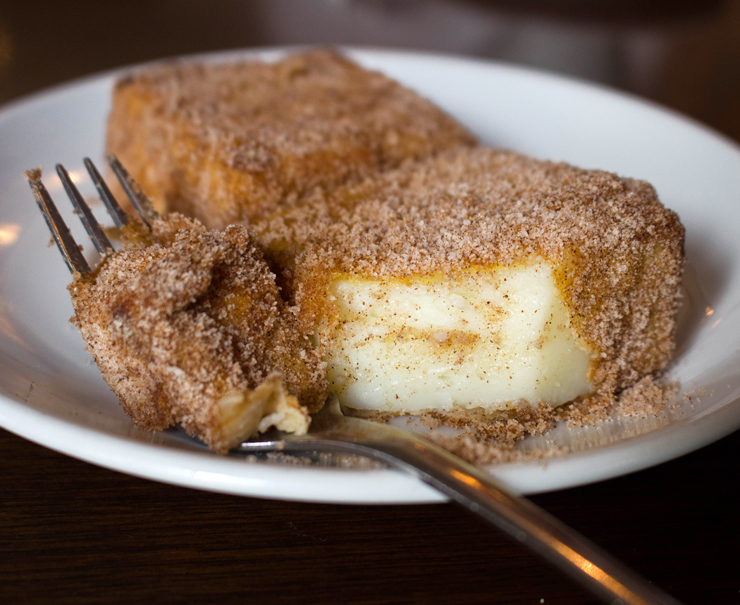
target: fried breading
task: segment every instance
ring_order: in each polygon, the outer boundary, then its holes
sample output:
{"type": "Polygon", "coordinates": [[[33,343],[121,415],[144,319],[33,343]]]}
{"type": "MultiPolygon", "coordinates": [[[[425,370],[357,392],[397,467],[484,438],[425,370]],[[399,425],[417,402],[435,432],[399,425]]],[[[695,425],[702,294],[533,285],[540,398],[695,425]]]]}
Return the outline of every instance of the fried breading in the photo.
{"type": "Polygon", "coordinates": [[[326,395],[325,367],[306,337],[300,333],[294,316],[287,311],[269,268],[244,227],[235,225],[221,232],[209,231],[197,221],[173,214],[153,222],[151,234],[141,225],[126,230],[127,247],[105,258],[93,274],[77,275],[70,287],[75,313],[75,322],[104,377],[138,427],[156,431],[178,423],[214,450],[224,452],[269,425],[296,432],[306,432],[310,413],[322,405],[326,395]]]}
{"type": "MultiPolygon", "coordinates": [[[[135,73],[115,86],[107,148],[118,155],[163,211],[179,210],[219,229],[234,222],[248,225],[270,271],[270,289],[250,291],[248,285],[221,271],[193,309],[217,323],[237,342],[239,333],[260,334],[262,303],[279,310],[269,318],[285,328],[252,340],[251,356],[232,357],[211,347],[213,353],[240,367],[248,389],[258,389],[272,370],[279,372],[296,401],[316,411],[328,389],[358,413],[385,416],[402,413],[431,414],[455,424],[473,420],[482,426],[494,415],[523,421],[514,432],[541,431],[553,421],[553,407],[574,401],[573,410],[593,409],[603,418],[619,393],[664,370],[672,354],[683,259],[683,228],[675,214],[663,207],[650,184],[604,172],[538,160],[511,152],[475,147],[473,138],[437,107],[379,73],[369,72],[331,51],[311,51],[271,63],[172,63],[135,73]],[[218,284],[233,296],[246,287],[248,304],[223,305],[218,284]]],[[[201,234],[196,247],[219,246],[217,236],[201,234]]],[[[158,403],[153,412],[171,419],[171,413],[158,403]]]]}
{"type": "Polygon", "coordinates": [[[207,64],[188,61],[170,63],[136,73],[116,83],[108,126],[107,145],[151,197],[160,211],[179,211],[199,219],[209,227],[222,228],[231,223],[255,219],[318,188],[326,191],[397,166],[406,160],[426,157],[453,146],[474,144],[474,138],[439,108],[380,73],[365,70],[341,55],[327,50],[316,50],[287,57],[275,63],[247,62],[207,64]]]}
{"type": "MultiPolygon", "coordinates": [[[[395,410],[415,395],[404,386],[417,381],[423,401],[427,387],[455,393],[452,374],[459,370],[463,393],[440,399],[449,411],[457,406],[506,408],[522,404],[514,397],[485,402],[476,395],[465,400],[465,389],[476,379],[484,385],[495,380],[516,383],[518,374],[531,371],[535,352],[551,341],[546,321],[528,337],[523,349],[506,358],[496,340],[516,314],[530,313],[521,330],[532,328],[545,314],[554,319],[561,304],[566,316],[553,320],[558,330],[570,333],[573,341],[564,343],[562,374],[546,365],[534,378],[561,382],[573,360],[591,385],[579,387],[579,397],[594,393],[611,395],[666,367],[674,345],[675,318],[683,260],[683,229],[676,215],[662,206],[651,185],[604,172],[583,170],[504,151],[462,148],[397,169],[328,196],[318,194],[255,224],[258,241],[298,309],[304,331],[317,330],[326,361],[340,379],[330,387],[341,396],[354,381],[363,380],[367,391],[385,393],[371,403],[350,396],[345,405],[395,410]],[[519,301],[509,286],[529,272],[536,292],[553,292],[532,307],[526,295],[519,301]],[[419,359],[407,357],[411,340],[419,359]],[[356,351],[366,348],[369,354],[359,359],[356,351]],[[578,351],[588,355],[584,366],[578,351]],[[488,349],[478,346],[488,339],[488,349]]],[[[509,342],[521,344],[522,332],[509,342]]],[[[498,390],[490,384],[491,399],[498,390]]]]}

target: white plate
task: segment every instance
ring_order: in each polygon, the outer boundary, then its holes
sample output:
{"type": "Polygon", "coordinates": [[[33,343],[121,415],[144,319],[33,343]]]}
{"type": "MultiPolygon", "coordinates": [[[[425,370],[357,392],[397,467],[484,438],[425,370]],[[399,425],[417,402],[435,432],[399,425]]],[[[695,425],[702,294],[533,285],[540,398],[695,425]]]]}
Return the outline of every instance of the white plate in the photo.
{"type": "MultiPolygon", "coordinates": [[[[669,460],[716,440],[740,427],[740,239],[736,235],[740,189],[740,150],[731,143],[687,119],[622,94],[567,79],[493,63],[422,54],[360,50],[351,54],[364,65],[384,71],[438,103],[474,131],[484,143],[591,168],[601,168],[653,182],[664,204],[678,212],[687,230],[687,303],[679,339],[679,350],[671,375],[681,383],[683,392],[695,395],[689,404],[682,395],[665,415],[644,420],[624,420],[576,430],[559,427],[546,438],[525,440],[525,449],[564,444],[576,452],[547,462],[502,465],[491,470],[501,479],[524,494],[559,489],[613,477],[669,460]]],[[[22,174],[26,169],[43,166],[52,195],[68,207],[52,168],[57,161],[78,172],[84,155],[101,158],[113,73],[67,85],[17,102],[0,111],[0,424],[14,433],[74,457],[134,475],[202,489],[262,497],[344,503],[402,503],[439,501],[441,496],[417,480],[397,472],[285,467],[214,455],[176,430],[153,435],[134,429],[84,350],[80,336],[67,321],[72,311],[65,287],[70,277],[56,249],[46,245],[50,238],[22,174]]],[[[78,241],[87,241],[74,217],[69,217],[78,241]]]]}

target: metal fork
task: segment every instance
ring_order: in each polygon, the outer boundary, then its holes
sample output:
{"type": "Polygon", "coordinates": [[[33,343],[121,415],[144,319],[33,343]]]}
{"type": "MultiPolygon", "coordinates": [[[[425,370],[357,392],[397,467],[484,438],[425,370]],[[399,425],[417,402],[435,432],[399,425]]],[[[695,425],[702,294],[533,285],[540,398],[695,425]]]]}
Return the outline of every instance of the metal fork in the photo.
{"type": "MultiPolygon", "coordinates": [[[[35,198],[57,245],[67,265],[71,272],[88,273],[93,270],[85,258],[40,178],[40,171],[30,170],[26,174],[35,198]]],[[[97,251],[102,255],[112,254],[114,249],[109,239],[62,164],[56,164],[56,171],[72,203],[97,251]]],[[[114,155],[108,155],[107,160],[142,222],[148,226],[158,215],[150,201],[143,193],[139,186],[114,155]]],[[[119,231],[131,222],[131,217],[122,209],[105,181],[90,158],[84,158],[83,162],[108,212],[119,231]]]]}
{"type": "MultiPolygon", "coordinates": [[[[320,413],[314,415],[309,435],[299,436],[280,434],[277,439],[247,441],[233,451],[243,453],[278,452],[293,454],[338,453],[360,455],[412,474],[539,554],[605,601],[614,604],[678,604],[676,600],[649,583],[588,540],[541,509],[498,482],[490,475],[413,433],[385,424],[344,416],[336,399],[332,398],[320,413]]],[[[91,269],[44,186],[37,171],[29,171],[28,176],[34,195],[70,271],[88,274],[91,269]]],[[[100,255],[113,254],[113,247],[64,168],[57,164],[57,171],[66,191],[100,255]]],[[[108,161],[140,218],[147,225],[158,216],[156,211],[136,183],[115,157],[109,156],[108,161]]],[[[86,157],[84,163],[116,227],[121,230],[131,219],[122,209],[92,162],[86,157]]]]}

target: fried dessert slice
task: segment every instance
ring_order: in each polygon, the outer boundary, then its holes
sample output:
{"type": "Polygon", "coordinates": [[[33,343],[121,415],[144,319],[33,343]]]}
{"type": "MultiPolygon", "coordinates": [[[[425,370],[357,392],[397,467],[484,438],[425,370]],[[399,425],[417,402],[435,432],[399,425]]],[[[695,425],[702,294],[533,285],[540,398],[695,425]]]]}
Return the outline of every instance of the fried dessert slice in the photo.
{"type": "Polygon", "coordinates": [[[151,233],[140,225],[126,232],[126,248],[106,258],[95,273],[76,276],[70,287],[76,324],[104,377],[138,427],[156,431],[177,424],[215,450],[223,453],[258,431],[274,426],[286,431],[305,433],[309,423],[308,413],[322,406],[326,393],[325,367],[311,345],[299,332],[297,322],[280,297],[274,278],[244,227],[234,225],[221,232],[209,231],[198,222],[175,214],[154,221],[151,233]]]}
{"type": "Polygon", "coordinates": [[[485,417],[506,410],[558,405],[587,397],[608,398],[667,365],[672,350],[683,258],[683,229],[676,215],[662,206],[650,184],[603,172],[583,170],[503,151],[461,148],[354,185],[282,210],[256,225],[258,240],[293,300],[305,332],[314,330],[327,363],[330,388],[345,407],[376,414],[435,413],[442,416],[485,417]]]}
{"type": "Polygon", "coordinates": [[[107,134],[107,150],[118,157],[155,203],[159,211],[179,211],[214,228],[259,217],[318,188],[329,190],[398,165],[410,158],[423,158],[453,146],[474,144],[474,138],[445,113],[426,100],[380,73],[368,71],[333,51],[317,50],[287,57],[275,63],[245,62],[218,64],[177,62],[146,69],[116,83],[107,134]]]}

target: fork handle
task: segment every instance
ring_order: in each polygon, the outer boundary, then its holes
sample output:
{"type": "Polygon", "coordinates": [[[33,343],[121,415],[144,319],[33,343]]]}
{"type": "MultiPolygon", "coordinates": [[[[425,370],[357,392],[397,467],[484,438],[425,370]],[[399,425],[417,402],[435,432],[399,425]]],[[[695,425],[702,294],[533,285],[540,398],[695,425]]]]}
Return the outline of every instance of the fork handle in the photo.
{"type": "MultiPolygon", "coordinates": [[[[328,433],[324,433],[311,445],[314,450],[357,454],[377,460],[414,475],[539,554],[605,601],[616,605],[679,604],[677,600],[651,584],[584,537],[526,499],[514,493],[489,475],[434,444],[396,427],[346,417],[328,433]]],[[[291,451],[291,443],[289,439],[285,443],[285,451],[291,451]]],[[[308,445],[304,442],[299,446],[304,452],[308,445]]]]}
{"type": "Polygon", "coordinates": [[[532,549],[608,602],[630,604],[678,604],[676,600],[648,582],[581,535],[526,499],[515,494],[491,477],[438,447],[420,440],[379,444],[384,451],[398,461],[394,466],[412,473],[456,502],[532,549]]]}

